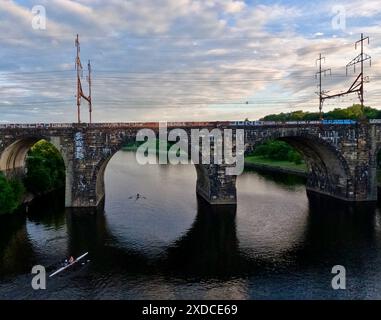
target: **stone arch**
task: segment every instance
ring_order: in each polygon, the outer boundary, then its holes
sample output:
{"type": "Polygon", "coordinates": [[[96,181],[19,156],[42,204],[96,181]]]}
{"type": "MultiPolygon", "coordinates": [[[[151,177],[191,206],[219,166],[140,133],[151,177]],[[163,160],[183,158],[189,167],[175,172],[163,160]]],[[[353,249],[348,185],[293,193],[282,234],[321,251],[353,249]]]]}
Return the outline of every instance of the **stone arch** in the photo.
{"type": "Polygon", "coordinates": [[[264,137],[260,137],[256,139],[247,142],[246,147],[247,150],[254,150],[256,146],[263,143],[268,140],[280,140],[288,143],[301,153],[307,165],[308,172],[307,185],[307,191],[311,191],[316,192],[337,198],[347,200],[353,197],[352,187],[354,183],[347,160],[344,157],[338,149],[330,142],[318,136],[302,133],[294,132],[292,129],[290,132],[286,131],[279,132],[275,131],[264,137]]]}
{"type": "Polygon", "coordinates": [[[14,176],[23,177],[26,173],[26,155],[34,144],[41,140],[45,140],[54,146],[59,152],[63,160],[65,167],[65,202],[70,204],[71,190],[71,175],[68,171],[69,165],[68,156],[65,151],[60,146],[59,138],[40,135],[27,135],[23,136],[20,136],[16,139],[5,146],[0,152],[0,172],[2,172],[9,177],[16,177],[14,176]]]}
{"type": "Polygon", "coordinates": [[[119,150],[115,152],[110,156],[102,160],[94,169],[93,175],[93,179],[95,179],[95,190],[97,204],[104,200],[105,194],[105,186],[104,177],[106,168],[109,162],[115,153],[119,151],[120,149],[119,150]]]}
{"type": "Polygon", "coordinates": [[[19,138],[4,148],[0,156],[0,171],[4,172],[6,176],[23,175],[25,172],[25,162],[26,156],[31,147],[37,142],[43,138],[41,137],[27,137],[23,138],[19,138]]]}
{"type": "MultiPolygon", "coordinates": [[[[105,196],[105,186],[104,177],[107,166],[109,162],[116,153],[122,149],[123,145],[127,140],[125,140],[121,143],[118,143],[110,148],[107,153],[103,155],[95,166],[94,166],[91,179],[94,183],[96,203],[98,204],[102,202],[105,196]]],[[[212,192],[211,183],[210,179],[215,170],[212,172],[210,172],[209,167],[214,165],[192,164],[188,164],[194,166],[196,171],[197,178],[196,185],[196,192],[208,201],[211,196],[212,192]]],[[[127,139],[131,141],[131,138],[127,139]]]]}

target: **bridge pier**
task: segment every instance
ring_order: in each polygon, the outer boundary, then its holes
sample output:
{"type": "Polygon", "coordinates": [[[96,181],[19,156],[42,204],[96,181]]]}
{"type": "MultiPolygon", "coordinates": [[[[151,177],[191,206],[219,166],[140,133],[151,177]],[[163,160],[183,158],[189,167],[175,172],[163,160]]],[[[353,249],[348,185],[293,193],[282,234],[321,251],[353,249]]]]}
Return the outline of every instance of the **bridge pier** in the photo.
{"type": "Polygon", "coordinates": [[[100,190],[97,186],[97,182],[96,175],[94,175],[92,166],[89,162],[88,164],[77,166],[79,165],[74,166],[75,168],[70,176],[69,181],[66,186],[66,190],[67,194],[65,202],[66,202],[66,207],[75,208],[90,208],[97,207],[101,204],[104,199],[105,194],[104,187],[100,190]]]}
{"type": "Polygon", "coordinates": [[[226,165],[217,165],[212,164],[208,165],[196,165],[197,174],[197,178],[196,193],[200,196],[210,204],[214,205],[237,204],[236,183],[236,176],[226,175],[225,171],[227,167],[226,165]]]}

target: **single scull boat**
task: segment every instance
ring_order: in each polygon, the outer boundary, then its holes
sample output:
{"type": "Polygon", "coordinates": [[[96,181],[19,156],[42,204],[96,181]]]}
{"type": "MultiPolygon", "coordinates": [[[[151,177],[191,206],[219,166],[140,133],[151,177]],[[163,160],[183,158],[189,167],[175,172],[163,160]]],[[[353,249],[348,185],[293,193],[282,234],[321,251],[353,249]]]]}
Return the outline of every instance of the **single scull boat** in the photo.
{"type": "Polygon", "coordinates": [[[86,253],[80,256],[71,263],[66,265],[67,266],[64,266],[59,269],[50,275],[49,277],[52,277],[65,270],[78,262],[86,256],[88,255],[88,252],[86,252],[86,253]]]}

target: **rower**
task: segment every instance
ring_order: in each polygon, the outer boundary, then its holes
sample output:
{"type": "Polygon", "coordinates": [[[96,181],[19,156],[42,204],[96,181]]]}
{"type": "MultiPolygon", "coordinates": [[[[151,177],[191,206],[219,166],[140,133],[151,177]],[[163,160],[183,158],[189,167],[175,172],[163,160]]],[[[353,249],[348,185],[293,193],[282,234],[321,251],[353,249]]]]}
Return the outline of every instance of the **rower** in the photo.
{"type": "Polygon", "coordinates": [[[74,261],[74,259],[72,255],[69,260],[69,264],[72,264],[74,261]]]}
{"type": "Polygon", "coordinates": [[[137,193],[135,201],[139,200],[140,199],[145,199],[147,198],[143,196],[138,193],[137,193]]]}

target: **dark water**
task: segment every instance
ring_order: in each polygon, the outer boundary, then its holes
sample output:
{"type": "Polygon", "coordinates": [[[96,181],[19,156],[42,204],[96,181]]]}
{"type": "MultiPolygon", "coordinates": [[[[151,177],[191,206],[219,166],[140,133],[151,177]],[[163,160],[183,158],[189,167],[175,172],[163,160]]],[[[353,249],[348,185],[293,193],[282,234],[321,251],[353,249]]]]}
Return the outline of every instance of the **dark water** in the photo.
{"type": "Polygon", "coordinates": [[[193,166],[138,166],[133,153],[120,152],[111,160],[106,173],[106,195],[105,211],[92,216],[62,209],[62,197],[52,196],[35,203],[27,213],[0,217],[0,298],[15,299],[262,299],[306,299],[315,298],[336,299],[351,298],[362,299],[381,298],[381,230],[379,209],[370,207],[353,208],[324,202],[313,198],[308,200],[302,181],[286,176],[268,176],[248,172],[238,178],[238,206],[215,210],[196,198],[195,191],[196,174],[193,166]],[[37,264],[48,266],[70,255],[77,255],[90,251],[91,263],[82,269],[63,273],[47,282],[47,290],[34,291],[31,287],[31,267],[37,264]],[[347,289],[336,291],[331,288],[331,270],[334,265],[344,265],[347,271],[347,289]],[[139,193],[146,199],[128,198],[139,193]]]}

